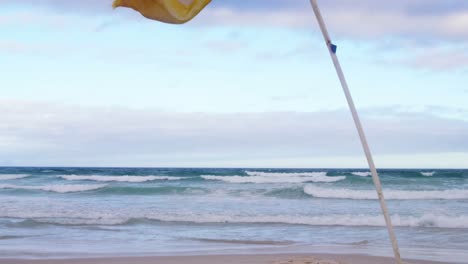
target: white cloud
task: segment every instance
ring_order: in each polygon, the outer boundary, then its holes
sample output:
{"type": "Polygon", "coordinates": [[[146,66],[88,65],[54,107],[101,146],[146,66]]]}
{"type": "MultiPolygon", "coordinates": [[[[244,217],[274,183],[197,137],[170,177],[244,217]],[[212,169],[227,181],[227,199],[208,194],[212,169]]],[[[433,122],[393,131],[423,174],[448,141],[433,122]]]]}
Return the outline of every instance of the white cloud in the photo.
{"type": "Polygon", "coordinates": [[[423,15],[417,16],[402,12],[389,11],[383,10],[348,10],[344,11],[330,10],[329,18],[329,22],[337,34],[343,34],[349,37],[354,37],[358,36],[367,37],[401,37],[413,39],[425,38],[452,39],[466,39],[468,36],[467,30],[460,30],[467,25],[454,22],[463,19],[468,15],[468,10],[462,10],[456,13],[423,15]]]}
{"type": "MultiPolygon", "coordinates": [[[[243,113],[235,114],[171,113],[148,110],[134,110],[122,108],[88,108],[58,104],[2,101],[0,105],[0,146],[0,164],[34,165],[152,166],[202,164],[217,166],[227,166],[244,162],[246,166],[257,162],[279,161],[284,160],[284,167],[293,161],[320,160],[327,164],[335,157],[352,157],[340,162],[345,164],[357,157],[362,157],[360,145],[351,120],[347,111],[304,113],[243,113]]],[[[423,113],[394,113],[384,117],[370,116],[363,120],[373,148],[378,155],[400,155],[468,152],[468,122],[438,117],[423,113]]],[[[274,162],[263,166],[282,166],[281,162],[274,162]]],[[[438,165],[444,165],[444,160],[437,160],[438,165]]],[[[343,165],[337,162],[336,167],[343,165]]]]}
{"type": "Polygon", "coordinates": [[[76,18],[76,16],[72,16],[69,14],[63,14],[46,12],[42,10],[34,11],[28,11],[16,10],[18,11],[11,12],[4,14],[0,14],[0,26],[4,25],[8,26],[17,25],[22,25],[45,26],[62,29],[67,28],[75,25],[73,18],[76,18]]]}
{"type": "MultiPolygon", "coordinates": [[[[448,41],[453,40],[468,39],[468,33],[466,27],[468,23],[468,5],[466,10],[455,11],[448,13],[440,13],[420,15],[416,15],[399,10],[380,8],[370,9],[360,4],[346,8],[326,7],[323,12],[326,22],[331,28],[332,35],[339,36],[345,36],[349,38],[360,38],[397,37],[414,39],[425,38],[437,38],[448,41]]],[[[311,9],[276,9],[272,10],[266,9],[242,10],[222,7],[218,8],[208,9],[197,19],[200,23],[217,25],[222,24],[248,26],[264,26],[298,28],[305,28],[317,31],[315,18],[311,9]]]]}
{"type": "MultiPolygon", "coordinates": [[[[342,0],[320,1],[323,10],[323,14],[331,28],[334,35],[352,38],[401,37],[413,39],[424,38],[433,38],[450,41],[468,39],[468,32],[466,28],[468,24],[468,3],[463,0],[450,0],[446,1],[432,0],[400,0],[392,1],[356,0],[352,1],[342,0]]],[[[258,0],[246,2],[240,1],[215,1],[191,23],[193,24],[210,25],[265,26],[295,28],[317,29],[315,19],[309,4],[306,0],[296,1],[288,0],[267,2],[258,0]]],[[[96,1],[92,0],[73,1],[53,0],[6,0],[3,4],[16,5],[25,5],[41,10],[45,7],[58,11],[76,15],[100,15],[105,14],[115,19],[135,13],[121,9],[113,11],[111,7],[111,0],[96,1]]],[[[34,14],[29,14],[15,18],[21,21],[30,21],[34,14]]],[[[132,16],[143,20],[142,16],[132,16]]],[[[43,19],[51,20],[44,15],[43,19]]],[[[3,19],[0,15],[0,24],[3,19]]]]}
{"type": "Polygon", "coordinates": [[[464,49],[455,49],[447,50],[434,48],[432,49],[427,49],[419,52],[416,56],[405,61],[403,63],[412,67],[435,70],[439,71],[442,70],[468,69],[468,52],[464,49]]]}

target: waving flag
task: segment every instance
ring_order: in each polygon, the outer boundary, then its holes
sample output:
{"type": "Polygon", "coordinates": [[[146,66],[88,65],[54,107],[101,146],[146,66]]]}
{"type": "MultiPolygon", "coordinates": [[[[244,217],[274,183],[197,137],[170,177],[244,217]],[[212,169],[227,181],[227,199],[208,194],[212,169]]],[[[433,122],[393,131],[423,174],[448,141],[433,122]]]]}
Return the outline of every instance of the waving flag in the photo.
{"type": "Polygon", "coordinates": [[[162,22],[174,24],[181,24],[190,20],[194,17],[207,5],[212,1],[210,0],[115,0],[113,4],[113,8],[122,7],[126,7],[131,8],[141,13],[144,17],[162,22]]]}

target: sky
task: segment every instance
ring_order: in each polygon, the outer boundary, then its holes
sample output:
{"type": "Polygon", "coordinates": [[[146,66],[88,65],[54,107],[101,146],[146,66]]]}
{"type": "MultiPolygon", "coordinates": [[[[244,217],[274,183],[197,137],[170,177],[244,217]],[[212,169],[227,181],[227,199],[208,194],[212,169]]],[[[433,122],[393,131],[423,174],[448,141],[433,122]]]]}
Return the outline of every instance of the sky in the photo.
{"type": "MultiPolygon", "coordinates": [[[[255,0],[249,1],[215,0],[192,21],[184,25],[168,25],[145,19],[136,12],[125,8],[111,9],[112,0],[0,0],[0,73],[0,166],[91,166],[198,167],[303,167],[307,168],[342,167],[366,168],[367,164],[341,88],[308,0],[255,0]]],[[[464,0],[404,0],[386,1],[364,0],[321,0],[319,4],[333,40],[338,46],[338,54],[374,154],[377,168],[468,168],[468,2],[464,0]]]]}

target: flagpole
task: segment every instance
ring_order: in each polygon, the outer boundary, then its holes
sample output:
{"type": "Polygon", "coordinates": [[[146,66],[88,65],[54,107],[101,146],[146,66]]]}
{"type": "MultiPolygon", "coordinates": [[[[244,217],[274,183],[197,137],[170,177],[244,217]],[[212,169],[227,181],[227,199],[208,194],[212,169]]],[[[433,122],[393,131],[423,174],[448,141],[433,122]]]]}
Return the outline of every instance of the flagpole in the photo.
{"type": "Polygon", "coordinates": [[[337,46],[332,43],[322,16],[316,0],[310,0],[313,9],[327,46],[340,81],[350,110],[362,144],[372,176],[373,181],[379,198],[381,209],[383,213],[393,248],[396,264],[402,264],[401,258],[397,241],[384,197],[380,181],[372,156],[361,122],[356,109],[346,80],[337,56],[336,53],[337,46]]]}

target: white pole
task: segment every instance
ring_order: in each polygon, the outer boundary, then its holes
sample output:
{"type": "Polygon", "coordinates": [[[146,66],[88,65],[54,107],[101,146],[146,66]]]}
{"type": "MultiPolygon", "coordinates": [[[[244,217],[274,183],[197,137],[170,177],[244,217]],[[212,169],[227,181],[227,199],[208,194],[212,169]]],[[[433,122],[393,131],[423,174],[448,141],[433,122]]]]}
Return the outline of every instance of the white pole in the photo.
{"type": "Polygon", "coordinates": [[[331,41],[327,29],[316,0],[310,0],[313,9],[329,51],[344,92],[356,127],[363,147],[372,176],[373,181],[380,201],[380,205],[384,216],[388,231],[392,243],[396,264],[402,264],[397,241],[393,228],[390,216],[389,216],[380,181],[364,132],[347,83],[336,53],[336,46],[331,41]]]}

